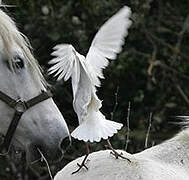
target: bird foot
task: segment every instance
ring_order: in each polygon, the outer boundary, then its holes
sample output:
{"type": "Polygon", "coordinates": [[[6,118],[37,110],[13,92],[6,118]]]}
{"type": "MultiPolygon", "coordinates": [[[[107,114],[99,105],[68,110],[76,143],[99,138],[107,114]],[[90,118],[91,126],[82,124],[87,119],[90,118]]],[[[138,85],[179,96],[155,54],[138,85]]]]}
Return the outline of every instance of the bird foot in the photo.
{"type": "Polygon", "coordinates": [[[88,170],[88,168],[85,163],[87,161],[91,161],[88,159],[87,158],[89,154],[86,154],[85,158],[84,159],[81,164],[77,163],[78,168],[79,167],[76,171],[72,172],[72,175],[80,171],[83,167],[87,170],[88,170]]]}
{"type": "Polygon", "coordinates": [[[112,150],[110,153],[111,155],[112,153],[113,157],[114,155],[117,160],[119,157],[128,161],[131,162],[131,160],[123,156],[123,153],[119,153],[113,149],[112,150]]]}
{"type": "Polygon", "coordinates": [[[108,146],[112,151],[109,153],[116,157],[117,160],[119,157],[128,161],[131,162],[131,160],[125,157],[124,157],[122,152],[120,153],[119,153],[114,149],[109,140],[110,139],[107,140],[108,146]]]}

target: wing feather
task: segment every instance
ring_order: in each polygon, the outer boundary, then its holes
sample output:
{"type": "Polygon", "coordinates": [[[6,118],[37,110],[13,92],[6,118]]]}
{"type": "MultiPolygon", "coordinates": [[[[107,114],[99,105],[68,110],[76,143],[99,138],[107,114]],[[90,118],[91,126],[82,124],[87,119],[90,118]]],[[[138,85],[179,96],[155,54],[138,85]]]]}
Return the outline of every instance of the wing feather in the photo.
{"type": "Polygon", "coordinates": [[[100,29],[95,36],[93,40],[90,48],[88,53],[86,57],[86,60],[90,70],[92,80],[95,86],[100,86],[100,82],[99,78],[103,78],[103,69],[108,66],[109,62],[108,59],[112,60],[116,59],[118,53],[120,53],[122,49],[122,45],[123,45],[125,41],[125,37],[127,36],[128,32],[128,28],[129,28],[131,24],[131,20],[129,19],[131,15],[131,11],[130,8],[125,6],[117,13],[108,20],[100,29]]]}
{"type": "Polygon", "coordinates": [[[73,46],[69,44],[61,44],[56,46],[52,49],[56,50],[50,55],[57,56],[48,62],[50,63],[48,64],[53,64],[53,65],[48,71],[49,74],[54,74],[54,77],[58,77],[57,78],[58,81],[64,78],[65,81],[67,81],[73,73],[73,71],[77,71],[74,69],[78,66],[74,67],[76,59],[77,59],[76,52],[73,46]]]}

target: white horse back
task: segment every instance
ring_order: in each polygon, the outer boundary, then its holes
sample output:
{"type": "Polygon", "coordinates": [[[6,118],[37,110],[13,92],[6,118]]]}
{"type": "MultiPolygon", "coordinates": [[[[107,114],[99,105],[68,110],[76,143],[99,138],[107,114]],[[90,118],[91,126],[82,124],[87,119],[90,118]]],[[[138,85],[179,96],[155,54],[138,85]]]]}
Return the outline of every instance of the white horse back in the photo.
{"type": "Polygon", "coordinates": [[[83,169],[76,174],[72,175],[72,172],[78,168],[77,163],[81,163],[84,157],[81,157],[75,160],[70,163],[65,167],[55,176],[54,180],[64,180],[62,179],[71,180],[189,180],[189,174],[185,168],[180,164],[169,163],[165,162],[160,159],[145,157],[149,152],[144,151],[140,153],[132,155],[124,151],[117,151],[123,153],[123,155],[131,160],[131,162],[123,159],[115,159],[115,157],[110,154],[111,150],[106,150],[102,151],[95,152],[89,155],[90,161],[88,161],[87,166],[90,170],[83,169]]]}

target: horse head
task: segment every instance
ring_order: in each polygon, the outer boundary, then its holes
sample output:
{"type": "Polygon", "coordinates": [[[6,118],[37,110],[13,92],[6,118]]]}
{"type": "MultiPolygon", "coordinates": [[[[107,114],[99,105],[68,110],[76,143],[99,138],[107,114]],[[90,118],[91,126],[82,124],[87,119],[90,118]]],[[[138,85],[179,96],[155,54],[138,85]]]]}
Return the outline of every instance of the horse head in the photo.
{"type": "MultiPolygon", "coordinates": [[[[27,39],[23,34],[19,32],[14,22],[7,14],[0,10],[0,91],[17,102],[17,100],[22,100],[22,102],[27,102],[35,97],[38,97],[41,93],[41,91],[46,92],[47,90],[47,85],[41,73],[40,68],[37,62],[30,51],[31,47],[27,39]]],[[[31,107],[24,111],[20,118],[18,125],[15,130],[13,137],[11,139],[11,145],[15,147],[15,149],[27,152],[26,153],[26,160],[29,162],[34,162],[40,158],[39,149],[49,161],[60,159],[70,143],[70,137],[67,125],[63,117],[51,97],[49,97],[43,100],[40,100],[31,107]]],[[[0,134],[5,136],[13,118],[15,113],[15,108],[10,107],[6,102],[0,100],[0,134]]]]}

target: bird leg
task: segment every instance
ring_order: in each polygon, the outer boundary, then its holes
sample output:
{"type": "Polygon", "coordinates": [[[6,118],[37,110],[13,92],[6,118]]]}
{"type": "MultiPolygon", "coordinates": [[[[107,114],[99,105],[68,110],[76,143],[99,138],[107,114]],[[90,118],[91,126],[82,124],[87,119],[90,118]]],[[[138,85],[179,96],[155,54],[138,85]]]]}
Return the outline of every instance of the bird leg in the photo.
{"type": "Polygon", "coordinates": [[[111,143],[110,143],[109,139],[107,139],[108,147],[113,151],[109,153],[113,155],[114,155],[117,160],[120,156],[120,158],[128,160],[130,163],[131,161],[131,160],[123,156],[123,153],[119,153],[113,148],[111,143]]]}
{"type": "Polygon", "coordinates": [[[86,154],[81,164],[77,163],[77,164],[79,168],[75,171],[71,173],[74,174],[80,171],[83,167],[87,170],[88,170],[88,168],[85,164],[86,160],[87,162],[87,157],[88,157],[90,152],[89,145],[90,144],[86,143],[86,154]]]}

